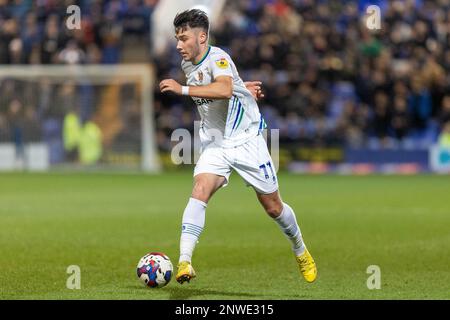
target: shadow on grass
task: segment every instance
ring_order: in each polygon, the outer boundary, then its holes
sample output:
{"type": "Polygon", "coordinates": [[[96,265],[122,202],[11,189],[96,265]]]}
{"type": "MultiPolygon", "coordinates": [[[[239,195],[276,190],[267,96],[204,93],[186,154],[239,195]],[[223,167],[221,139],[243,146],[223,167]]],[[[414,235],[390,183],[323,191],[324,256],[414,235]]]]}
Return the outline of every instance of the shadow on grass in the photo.
{"type": "Polygon", "coordinates": [[[267,295],[261,294],[254,294],[242,292],[235,292],[216,290],[201,288],[197,288],[177,285],[158,289],[150,289],[143,286],[132,286],[126,287],[133,290],[144,291],[151,291],[160,294],[164,293],[169,294],[168,300],[187,300],[194,297],[203,297],[207,300],[209,296],[238,297],[242,297],[244,299],[262,299],[265,297],[268,299],[272,299],[273,297],[267,295]]]}
{"type": "Polygon", "coordinates": [[[185,287],[177,286],[179,287],[171,287],[166,289],[170,294],[169,299],[174,300],[186,300],[196,296],[209,296],[216,295],[214,296],[235,297],[241,297],[249,299],[253,298],[257,298],[261,299],[265,295],[258,294],[254,294],[242,292],[235,292],[215,290],[201,288],[197,288],[185,287]]]}
{"type": "Polygon", "coordinates": [[[240,298],[249,300],[256,299],[270,300],[273,299],[289,300],[308,299],[312,297],[305,292],[297,294],[290,294],[286,295],[280,294],[273,295],[265,293],[254,293],[234,291],[208,289],[204,288],[199,288],[188,284],[182,285],[176,283],[163,288],[150,289],[140,285],[130,286],[128,288],[133,290],[154,292],[161,298],[160,294],[169,294],[168,300],[188,300],[196,297],[200,297],[203,299],[220,299],[230,297],[230,299],[238,299],[240,298]]]}

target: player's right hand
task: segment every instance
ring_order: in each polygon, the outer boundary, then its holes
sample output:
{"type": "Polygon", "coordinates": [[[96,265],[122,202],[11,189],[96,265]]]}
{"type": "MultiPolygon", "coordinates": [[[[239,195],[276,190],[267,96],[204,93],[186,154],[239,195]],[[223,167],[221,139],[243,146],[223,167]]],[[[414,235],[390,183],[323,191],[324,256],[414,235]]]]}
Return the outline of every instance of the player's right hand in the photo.
{"type": "Polygon", "coordinates": [[[162,93],[168,92],[172,92],[176,94],[181,95],[182,93],[182,86],[176,81],[172,79],[165,79],[161,81],[159,85],[162,93]]]}

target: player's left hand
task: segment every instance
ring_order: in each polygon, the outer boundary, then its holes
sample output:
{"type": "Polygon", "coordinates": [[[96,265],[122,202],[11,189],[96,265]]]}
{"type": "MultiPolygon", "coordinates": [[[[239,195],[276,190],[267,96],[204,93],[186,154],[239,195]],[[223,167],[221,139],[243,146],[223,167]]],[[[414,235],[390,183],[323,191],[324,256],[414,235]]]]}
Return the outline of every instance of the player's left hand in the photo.
{"type": "Polygon", "coordinates": [[[172,92],[176,94],[181,95],[182,93],[182,86],[176,81],[172,79],[165,79],[160,82],[159,86],[162,93],[168,92],[172,92]]]}
{"type": "Polygon", "coordinates": [[[250,92],[255,99],[257,101],[263,98],[264,98],[264,93],[263,93],[261,88],[262,82],[260,81],[248,81],[243,83],[250,92]]]}

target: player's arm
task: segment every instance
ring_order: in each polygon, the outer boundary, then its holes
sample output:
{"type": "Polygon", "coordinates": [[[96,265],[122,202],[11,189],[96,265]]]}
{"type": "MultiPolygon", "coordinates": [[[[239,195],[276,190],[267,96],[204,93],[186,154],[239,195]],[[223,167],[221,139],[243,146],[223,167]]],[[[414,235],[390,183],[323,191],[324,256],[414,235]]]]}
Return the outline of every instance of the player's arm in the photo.
{"type": "MultiPolygon", "coordinates": [[[[207,85],[199,86],[187,86],[187,90],[184,94],[194,97],[210,99],[229,99],[232,97],[233,89],[233,81],[232,77],[228,76],[217,76],[213,82],[207,85]]],[[[176,81],[172,79],[166,79],[160,82],[160,88],[161,92],[174,92],[175,94],[182,95],[183,93],[183,86],[176,81]]]]}

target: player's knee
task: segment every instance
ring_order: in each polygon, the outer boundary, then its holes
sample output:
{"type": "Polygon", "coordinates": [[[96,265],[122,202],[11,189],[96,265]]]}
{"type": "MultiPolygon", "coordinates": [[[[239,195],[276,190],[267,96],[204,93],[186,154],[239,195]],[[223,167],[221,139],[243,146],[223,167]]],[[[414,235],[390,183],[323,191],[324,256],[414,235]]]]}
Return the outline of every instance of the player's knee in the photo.
{"type": "Polygon", "coordinates": [[[283,203],[278,193],[279,192],[276,192],[271,194],[265,195],[258,194],[258,198],[263,207],[268,215],[273,218],[279,217],[283,210],[283,203]]]}
{"type": "Polygon", "coordinates": [[[283,207],[281,203],[274,202],[269,205],[265,207],[265,210],[270,217],[275,218],[279,216],[283,210],[283,207]]]}
{"type": "Polygon", "coordinates": [[[210,191],[207,189],[209,189],[203,181],[197,181],[199,182],[195,182],[192,193],[192,197],[196,199],[200,200],[206,203],[208,202],[210,195],[210,191]]]}

